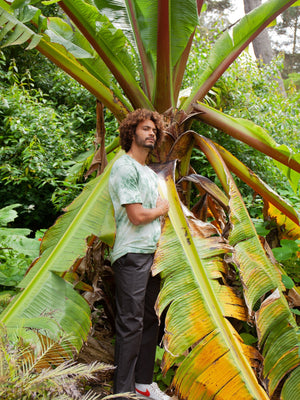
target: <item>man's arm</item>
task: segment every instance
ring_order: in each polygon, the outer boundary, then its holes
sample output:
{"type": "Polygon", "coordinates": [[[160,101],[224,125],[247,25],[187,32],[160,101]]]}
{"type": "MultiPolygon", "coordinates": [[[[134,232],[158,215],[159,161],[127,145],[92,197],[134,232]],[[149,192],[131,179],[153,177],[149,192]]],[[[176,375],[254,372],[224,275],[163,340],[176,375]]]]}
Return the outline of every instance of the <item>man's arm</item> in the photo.
{"type": "Polygon", "coordinates": [[[168,212],[169,208],[169,203],[167,199],[162,199],[159,197],[156,204],[156,207],[151,209],[144,208],[142,204],[138,203],[128,204],[125,205],[127,215],[131,223],[135,225],[143,225],[151,222],[157,218],[164,215],[168,212]]]}

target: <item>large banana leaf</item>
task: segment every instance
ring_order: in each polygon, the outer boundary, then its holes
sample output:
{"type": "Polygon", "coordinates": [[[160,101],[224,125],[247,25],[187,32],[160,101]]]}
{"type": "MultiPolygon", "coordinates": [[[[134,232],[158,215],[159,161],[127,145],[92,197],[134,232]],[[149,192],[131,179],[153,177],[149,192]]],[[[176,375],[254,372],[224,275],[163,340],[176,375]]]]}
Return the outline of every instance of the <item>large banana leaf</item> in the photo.
{"type": "Polygon", "coordinates": [[[264,3],[242,18],[234,25],[232,29],[225,31],[220,37],[215,44],[212,51],[209,56],[197,79],[189,97],[185,101],[182,107],[186,112],[190,112],[195,102],[204,98],[204,97],[228,67],[239,55],[258,35],[266,27],[281,13],[297,0],[269,0],[264,3]]]}
{"type": "MultiPolygon", "coordinates": [[[[150,2],[143,0],[132,0],[124,2],[94,1],[89,3],[82,0],[62,0],[59,4],[89,42],[94,50],[102,59],[121,86],[133,107],[155,108],[162,113],[172,106],[176,105],[184,69],[194,32],[197,25],[197,15],[201,8],[203,1],[198,2],[191,0],[180,2],[174,0],[169,2],[164,1],[150,2]],[[143,90],[139,87],[134,66],[126,48],[130,48],[140,70],[141,81],[145,84],[143,90]],[[120,28],[125,30],[116,29],[107,17],[120,28]],[[116,16],[121,14],[122,19],[118,21],[116,16]],[[176,29],[180,22],[181,29],[176,29]],[[135,42],[131,41],[135,36],[135,42]]],[[[240,20],[231,32],[226,32],[217,42],[189,97],[182,106],[184,110],[191,111],[192,103],[204,97],[216,81],[247,45],[280,13],[297,0],[270,0],[240,20]]],[[[60,34],[66,40],[65,44],[74,42],[78,50],[83,44],[78,34],[72,36],[69,31],[62,30],[60,34]]],[[[25,3],[35,3],[35,1],[21,2],[14,0],[12,4],[13,9],[23,8],[25,3]]],[[[57,35],[48,27],[47,34],[51,40],[57,41],[57,35]]],[[[8,11],[6,1],[0,0],[0,6],[8,11]]],[[[55,57],[51,60],[64,67],[65,62],[59,64],[59,59],[55,57]]],[[[86,52],[86,44],[83,48],[86,52]]]]}
{"type": "MultiPolygon", "coordinates": [[[[264,361],[264,368],[263,373],[268,391],[272,395],[278,386],[287,376],[291,370],[300,369],[300,354],[299,349],[300,345],[299,330],[294,317],[283,294],[285,289],[281,279],[280,271],[271,262],[264,250],[238,190],[224,162],[212,143],[204,137],[199,144],[208,157],[213,157],[219,166],[216,170],[224,188],[229,195],[230,219],[232,227],[229,237],[229,243],[234,247],[233,258],[240,271],[240,276],[243,284],[245,301],[251,314],[259,304],[262,298],[266,297],[256,314],[259,344],[263,351],[264,361]]],[[[290,380],[289,387],[294,383],[295,391],[298,384],[295,380],[290,380]]]]}
{"type": "MultiPolygon", "coordinates": [[[[221,146],[214,142],[214,146],[215,146],[225,162],[229,169],[245,182],[264,198],[267,201],[271,202],[277,209],[281,211],[290,219],[299,226],[300,224],[300,219],[298,214],[290,204],[282,198],[270,187],[264,182],[252,171],[229,152],[221,146]]],[[[195,147],[201,147],[201,143],[205,138],[193,131],[187,131],[176,139],[166,157],[167,160],[180,159],[181,161],[180,169],[183,176],[187,174],[190,158],[190,153],[193,143],[195,143],[195,147]]],[[[254,135],[257,130],[256,141],[261,144],[265,141],[269,140],[272,146],[270,144],[270,152],[272,148],[277,148],[276,143],[268,135],[265,131],[250,122],[249,124],[253,130],[245,129],[246,135],[254,135]],[[260,132],[264,133],[262,137],[258,135],[260,132]]],[[[294,160],[289,158],[279,152],[282,156],[281,159],[288,164],[293,161],[294,161],[295,166],[298,170],[300,166],[298,163],[296,157],[294,160]]],[[[225,120],[232,120],[232,124],[238,124],[234,118],[223,115],[225,120]]],[[[214,156],[209,159],[216,169],[217,167],[214,156]]],[[[239,131],[242,132],[243,128],[243,124],[239,126],[239,131]]]]}
{"type": "MultiPolygon", "coordinates": [[[[289,219],[299,226],[300,224],[300,218],[298,214],[294,208],[283,199],[268,185],[259,178],[253,171],[248,168],[229,152],[221,146],[216,143],[213,143],[225,162],[228,168],[236,175],[254,189],[256,193],[260,194],[263,198],[273,204],[277,209],[282,211],[289,219]]],[[[280,222],[278,225],[282,226],[286,224],[280,222]]]]}
{"type": "MultiPolygon", "coordinates": [[[[21,2],[14,0],[10,9],[4,0],[0,0],[0,4],[3,9],[3,23],[7,19],[1,34],[4,38],[9,29],[16,29],[3,44],[23,43],[29,35],[33,35],[35,44],[40,40],[38,47],[40,51],[81,83],[121,119],[134,107],[156,108],[160,112],[176,105],[181,82],[183,68],[197,22],[197,12],[200,12],[203,1],[197,2],[190,0],[183,3],[174,0],[169,2],[160,1],[150,3],[144,0],[119,1],[115,2],[100,0],[88,3],[83,0],[66,0],[58,2],[82,33],[58,18],[48,18],[48,25],[45,31],[45,20],[33,14],[34,7],[26,5],[37,1],[21,2]],[[31,32],[20,22],[14,21],[11,26],[11,17],[6,11],[18,10],[25,23],[32,16],[33,21],[42,29],[43,39],[31,32]],[[115,76],[131,103],[123,95],[111,77],[111,73],[115,76]],[[136,67],[138,67],[142,88],[137,81],[136,67]],[[126,48],[132,49],[133,62],[126,48]],[[182,29],[176,29],[179,23],[182,29]],[[20,30],[22,35],[15,35],[20,30]]],[[[217,79],[236,58],[249,42],[254,39],[265,26],[281,12],[296,1],[270,0],[246,16],[229,32],[224,33],[216,43],[203,70],[200,74],[191,95],[184,103],[183,109],[192,111],[192,105],[201,111],[198,118],[242,140],[289,167],[285,171],[292,183],[299,180],[299,159],[291,155],[288,149],[273,145],[256,134],[248,123],[241,120],[232,121],[223,114],[203,105],[191,104],[204,97],[217,79]]],[[[40,12],[37,8],[36,15],[40,12]]]]}
{"type": "MultiPolygon", "coordinates": [[[[139,52],[139,62],[144,68],[142,76],[145,83],[145,91],[158,111],[164,111],[177,102],[173,97],[173,83],[172,74],[174,67],[179,61],[181,55],[187,47],[191,45],[190,38],[193,33],[197,23],[197,9],[195,1],[190,0],[183,3],[176,1],[167,2],[163,0],[156,2],[151,2],[144,0],[123,2],[123,9],[118,2],[118,9],[131,20],[132,25],[131,30],[135,33],[136,43],[132,47],[137,48],[139,52]],[[178,23],[183,24],[185,28],[184,31],[177,29],[178,23]]],[[[77,26],[85,35],[115,76],[134,107],[144,107],[151,108],[150,104],[146,103],[147,99],[138,89],[134,74],[126,71],[127,63],[117,57],[119,51],[119,41],[109,39],[108,32],[105,31],[105,42],[98,33],[98,25],[95,25],[94,20],[99,17],[99,13],[94,12],[91,6],[86,4],[81,0],[62,0],[61,6],[68,16],[74,21],[77,26]]],[[[115,11],[110,2],[101,2],[101,6],[110,9],[109,16],[114,15],[115,11]]],[[[128,30],[128,23],[125,28],[128,30]]]]}
{"type": "Polygon", "coordinates": [[[61,330],[67,334],[72,334],[71,340],[78,350],[86,338],[90,328],[90,310],[87,303],[60,275],[71,268],[74,263],[85,255],[89,242],[89,238],[93,235],[97,236],[105,243],[112,245],[114,240],[115,228],[112,205],[108,191],[108,179],[114,159],[107,167],[103,174],[89,183],[79,197],[68,207],[66,211],[46,233],[41,244],[41,256],[33,265],[25,277],[20,283],[21,291],[0,316],[0,320],[9,328],[13,326],[17,327],[21,319],[30,319],[40,316],[53,317],[57,323],[56,328],[49,334],[55,338],[61,334],[61,330]]]}
{"type": "Polygon", "coordinates": [[[61,6],[66,13],[85,36],[113,74],[131,102],[134,107],[141,107],[152,108],[152,105],[147,97],[140,87],[136,79],[136,72],[131,59],[125,45],[126,41],[126,37],[121,30],[116,30],[107,18],[97,11],[96,7],[81,0],[65,0],[61,2],[61,6]]]}
{"type": "MultiPolygon", "coordinates": [[[[4,8],[6,4],[4,0],[0,0],[0,22],[3,28],[1,29],[0,39],[4,39],[2,46],[22,44],[28,42],[27,50],[35,47],[44,55],[52,61],[74,78],[93,94],[109,108],[119,120],[123,119],[126,114],[132,109],[130,104],[111,79],[111,74],[96,52],[92,50],[86,39],[78,32],[73,33],[69,25],[58,19],[48,19],[49,25],[53,30],[47,29],[49,36],[45,34],[37,34],[31,29],[26,26],[22,21],[27,22],[27,18],[23,18],[21,21],[12,14],[12,10],[4,8]],[[11,35],[5,36],[11,29],[15,29],[11,35]]],[[[29,13],[34,20],[39,11],[36,9],[35,13],[29,13]]]]}
{"type": "Polygon", "coordinates": [[[258,382],[252,369],[250,360],[257,357],[256,350],[245,345],[226,317],[245,319],[243,302],[222,280],[222,273],[225,267],[223,259],[224,254],[232,252],[232,248],[219,236],[214,236],[217,232],[212,225],[203,223],[200,225],[182,210],[171,172],[167,173],[165,180],[160,182],[160,193],[170,201],[169,218],[166,219],[158,250],[156,254],[153,271],[162,275],[164,284],[159,296],[157,306],[159,313],[169,305],[166,320],[164,343],[166,350],[163,367],[165,371],[183,355],[189,354],[180,364],[173,382],[181,399],[213,399],[217,395],[223,399],[267,399],[268,397],[258,382]]]}
{"type": "Polygon", "coordinates": [[[2,47],[11,45],[22,44],[27,41],[31,42],[27,49],[34,48],[39,42],[42,36],[37,34],[30,29],[20,21],[13,16],[9,13],[10,9],[6,3],[2,0],[1,0],[0,5],[1,5],[0,12],[0,26],[2,27],[0,37],[0,41],[9,33],[14,30],[6,39],[2,47]]]}
{"type": "Polygon", "coordinates": [[[197,116],[197,118],[223,131],[229,135],[245,143],[276,160],[279,168],[281,168],[285,175],[289,180],[291,185],[297,188],[300,177],[300,154],[294,152],[286,146],[277,144],[273,138],[262,128],[258,126],[251,121],[239,118],[234,118],[204,104],[195,104],[194,109],[201,112],[197,116]]]}

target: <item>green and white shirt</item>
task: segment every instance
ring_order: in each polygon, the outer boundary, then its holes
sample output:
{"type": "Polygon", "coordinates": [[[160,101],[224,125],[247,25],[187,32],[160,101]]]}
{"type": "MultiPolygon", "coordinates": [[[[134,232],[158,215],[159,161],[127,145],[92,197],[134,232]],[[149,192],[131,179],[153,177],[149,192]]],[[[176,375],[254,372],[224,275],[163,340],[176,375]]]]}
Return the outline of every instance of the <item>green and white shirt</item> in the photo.
{"type": "Polygon", "coordinates": [[[116,237],[114,245],[110,255],[112,264],[119,258],[129,252],[138,253],[151,253],[155,252],[161,231],[161,226],[159,218],[147,224],[137,226],[131,223],[127,215],[124,205],[136,203],[141,203],[144,208],[155,208],[158,196],[158,190],[157,175],[148,166],[144,166],[126,154],[116,161],[112,168],[109,180],[109,192],[114,206],[116,225],[116,237]]]}

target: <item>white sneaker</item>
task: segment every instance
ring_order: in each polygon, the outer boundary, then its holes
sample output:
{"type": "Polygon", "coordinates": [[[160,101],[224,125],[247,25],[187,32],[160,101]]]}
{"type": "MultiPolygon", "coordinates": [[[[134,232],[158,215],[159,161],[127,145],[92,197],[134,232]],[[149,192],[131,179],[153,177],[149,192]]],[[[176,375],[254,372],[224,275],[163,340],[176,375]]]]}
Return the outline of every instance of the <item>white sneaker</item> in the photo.
{"type": "Polygon", "coordinates": [[[140,384],[136,383],[135,386],[136,393],[141,399],[162,400],[168,400],[172,398],[170,397],[160,390],[157,384],[158,383],[153,382],[152,384],[140,384]]]}

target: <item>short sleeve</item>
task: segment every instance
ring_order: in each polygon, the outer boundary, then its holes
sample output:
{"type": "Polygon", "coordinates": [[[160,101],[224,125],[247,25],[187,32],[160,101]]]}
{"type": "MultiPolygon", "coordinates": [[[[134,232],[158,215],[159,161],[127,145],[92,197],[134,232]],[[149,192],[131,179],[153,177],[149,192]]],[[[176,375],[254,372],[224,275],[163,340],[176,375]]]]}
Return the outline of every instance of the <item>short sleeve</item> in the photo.
{"type": "Polygon", "coordinates": [[[138,173],[136,169],[133,165],[125,165],[123,164],[119,165],[116,163],[113,168],[111,173],[110,180],[110,186],[114,196],[118,199],[119,204],[123,205],[128,204],[138,203],[142,203],[141,195],[139,190],[138,173]]]}

